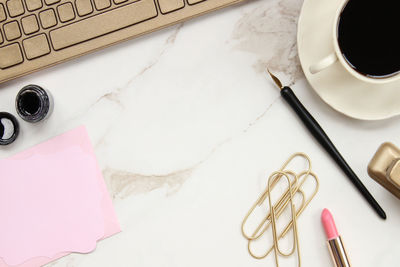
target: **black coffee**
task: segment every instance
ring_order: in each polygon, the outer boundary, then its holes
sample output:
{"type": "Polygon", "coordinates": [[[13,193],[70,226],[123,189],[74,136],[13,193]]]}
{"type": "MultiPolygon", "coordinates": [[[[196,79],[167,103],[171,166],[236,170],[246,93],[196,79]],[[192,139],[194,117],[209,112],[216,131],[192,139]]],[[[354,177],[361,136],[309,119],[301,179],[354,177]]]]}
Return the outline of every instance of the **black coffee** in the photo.
{"type": "Polygon", "coordinates": [[[339,19],[338,28],[338,41],[340,49],[344,57],[355,70],[367,76],[381,78],[395,74],[400,71],[400,0],[349,0],[342,12],[339,19]]]}

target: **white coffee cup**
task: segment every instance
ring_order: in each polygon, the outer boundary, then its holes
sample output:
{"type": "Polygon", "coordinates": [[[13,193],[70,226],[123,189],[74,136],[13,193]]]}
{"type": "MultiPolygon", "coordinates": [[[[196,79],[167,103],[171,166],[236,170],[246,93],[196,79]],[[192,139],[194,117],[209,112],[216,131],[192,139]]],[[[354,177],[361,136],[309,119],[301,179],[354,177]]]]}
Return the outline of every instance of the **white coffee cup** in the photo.
{"type": "Polygon", "coordinates": [[[340,5],[336,12],[333,23],[332,32],[332,37],[334,50],[333,52],[316,63],[311,65],[309,68],[310,74],[315,74],[333,65],[337,61],[352,75],[358,79],[365,82],[370,83],[386,83],[393,82],[400,79],[400,72],[385,76],[375,77],[364,75],[356,71],[343,56],[339,46],[338,39],[338,29],[340,16],[347,3],[352,0],[341,0],[340,5]]]}

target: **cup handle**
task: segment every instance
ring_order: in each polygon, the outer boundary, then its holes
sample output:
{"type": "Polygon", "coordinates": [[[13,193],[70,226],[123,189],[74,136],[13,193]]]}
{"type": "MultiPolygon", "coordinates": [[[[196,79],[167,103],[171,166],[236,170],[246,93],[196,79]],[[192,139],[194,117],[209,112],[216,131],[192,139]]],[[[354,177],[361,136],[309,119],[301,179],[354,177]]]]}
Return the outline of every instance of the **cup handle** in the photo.
{"type": "Polygon", "coordinates": [[[335,53],[332,53],[324,58],[318,62],[314,64],[309,67],[309,70],[311,74],[315,74],[325,69],[330,66],[338,60],[338,59],[335,53]]]}

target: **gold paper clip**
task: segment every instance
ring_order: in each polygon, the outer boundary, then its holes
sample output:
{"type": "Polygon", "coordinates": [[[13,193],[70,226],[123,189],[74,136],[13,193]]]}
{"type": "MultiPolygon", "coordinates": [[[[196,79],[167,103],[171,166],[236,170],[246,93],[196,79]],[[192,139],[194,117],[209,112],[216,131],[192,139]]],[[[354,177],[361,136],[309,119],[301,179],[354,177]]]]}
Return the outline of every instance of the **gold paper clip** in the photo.
{"type": "Polygon", "coordinates": [[[283,165],[280,170],[271,174],[268,180],[268,185],[266,189],[252,206],[246,215],[242,223],[242,234],[248,241],[248,250],[251,256],[257,259],[262,259],[268,256],[274,250],[276,266],[279,266],[278,255],[287,257],[293,255],[296,250],[297,252],[298,263],[301,267],[300,251],[297,230],[297,219],[315,196],[319,187],[319,182],[317,176],[311,171],[311,162],[308,156],[303,153],[296,153],[291,156],[283,165]],[[256,208],[261,206],[268,197],[268,201],[269,211],[257,226],[254,231],[250,234],[245,231],[246,224],[249,218],[254,212],[256,208]],[[272,225],[272,232],[273,244],[268,248],[264,254],[256,255],[252,250],[251,246],[252,242],[258,240],[268,229],[272,225]],[[297,174],[294,172],[286,169],[292,160],[297,157],[305,158],[308,163],[308,169],[297,174]],[[277,233],[277,220],[289,205],[290,202],[291,221],[286,226],[280,234],[277,233]],[[275,203],[272,203],[271,192],[278,183],[284,176],[288,183],[286,191],[281,195],[275,203]],[[279,240],[286,236],[290,229],[293,229],[293,244],[292,248],[288,253],[284,253],[279,246],[279,240]],[[304,184],[310,177],[314,179],[315,183],[315,187],[308,199],[302,189],[304,184]],[[301,202],[297,210],[293,202],[294,195],[299,195],[301,198],[301,202]]]}

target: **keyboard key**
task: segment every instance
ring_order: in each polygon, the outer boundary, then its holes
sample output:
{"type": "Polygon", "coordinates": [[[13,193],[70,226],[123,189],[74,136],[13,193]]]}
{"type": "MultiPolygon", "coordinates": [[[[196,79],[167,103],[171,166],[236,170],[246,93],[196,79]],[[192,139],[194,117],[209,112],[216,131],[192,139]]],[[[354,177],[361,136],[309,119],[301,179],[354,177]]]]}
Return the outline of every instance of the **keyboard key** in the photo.
{"type": "Polygon", "coordinates": [[[57,11],[61,22],[66,22],[74,19],[75,17],[75,15],[72,4],[68,2],[57,7],[57,11]]]}
{"type": "Polygon", "coordinates": [[[111,1],[109,0],[94,0],[95,6],[97,10],[102,10],[110,7],[111,5],[111,1]]]}
{"type": "Polygon", "coordinates": [[[184,3],[183,0],[158,0],[160,7],[162,13],[168,13],[179,9],[184,7],[184,3]]]}
{"type": "Polygon", "coordinates": [[[0,3],[0,22],[4,21],[4,19],[5,21],[7,17],[6,14],[4,7],[2,3],[0,3]]]}
{"type": "Polygon", "coordinates": [[[57,21],[55,13],[53,9],[48,9],[39,13],[39,16],[41,24],[44,29],[47,29],[57,25],[57,21]]]}
{"type": "Polygon", "coordinates": [[[62,0],[45,0],[46,5],[50,5],[55,4],[60,2],[62,0]]]}
{"type": "Polygon", "coordinates": [[[50,47],[47,38],[45,34],[41,34],[36,36],[23,40],[22,44],[25,51],[26,58],[30,60],[37,58],[50,53],[50,47]]]}
{"type": "Polygon", "coordinates": [[[43,4],[42,5],[42,0],[25,0],[25,1],[28,11],[34,11],[38,9],[42,8],[43,4]]]}
{"type": "Polygon", "coordinates": [[[3,27],[6,39],[9,41],[11,41],[19,38],[20,36],[21,38],[21,33],[19,25],[17,21],[11,21],[11,22],[4,24],[3,27]]]}
{"type": "Polygon", "coordinates": [[[114,0],[115,5],[116,4],[120,4],[125,2],[128,0],[114,0]]]}
{"type": "Polygon", "coordinates": [[[0,69],[3,69],[14,66],[23,62],[23,58],[21,50],[19,44],[15,43],[10,45],[0,48],[0,69]]]}
{"type": "Polygon", "coordinates": [[[188,3],[191,5],[196,4],[207,0],[188,0],[188,3]]]}
{"type": "Polygon", "coordinates": [[[21,22],[24,33],[28,35],[36,32],[39,31],[39,27],[37,19],[35,15],[30,15],[21,19],[21,22]]]}
{"type": "Polygon", "coordinates": [[[10,16],[13,17],[15,17],[24,14],[25,11],[21,0],[8,0],[7,3],[7,8],[10,16]]]}
{"type": "Polygon", "coordinates": [[[153,0],[143,0],[138,2],[134,2],[129,4],[88,18],[60,28],[50,31],[50,39],[55,50],[59,50],[95,38],[118,30],[157,16],[157,10],[153,0]]]}
{"type": "Polygon", "coordinates": [[[76,6],[77,12],[79,16],[84,16],[89,14],[93,12],[93,8],[90,0],[76,0],[75,4],[76,6]]]}

